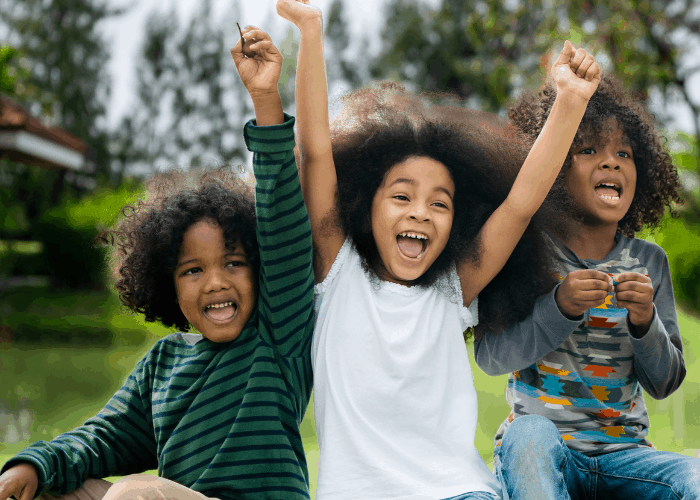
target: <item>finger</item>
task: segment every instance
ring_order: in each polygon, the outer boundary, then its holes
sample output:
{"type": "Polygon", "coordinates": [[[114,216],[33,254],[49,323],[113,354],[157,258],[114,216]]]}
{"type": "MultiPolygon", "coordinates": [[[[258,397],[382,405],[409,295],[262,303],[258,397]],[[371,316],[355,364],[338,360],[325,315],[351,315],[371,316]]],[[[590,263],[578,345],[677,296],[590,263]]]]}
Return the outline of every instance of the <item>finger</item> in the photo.
{"type": "Polygon", "coordinates": [[[624,292],[635,292],[647,295],[651,297],[653,296],[653,289],[650,284],[647,284],[634,281],[629,281],[616,286],[615,293],[618,294],[624,292]]]}
{"type": "Polygon", "coordinates": [[[598,65],[595,61],[589,68],[586,73],[585,79],[590,82],[596,81],[600,81],[601,77],[601,72],[598,65]]]}
{"type": "Polygon", "coordinates": [[[603,281],[609,281],[609,275],[601,271],[593,269],[581,269],[570,272],[567,276],[569,276],[573,279],[583,280],[586,279],[593,279],[603,281]]]}
{"type": "Polygon", "coordinates": [[[251,25],[247,25],[241,29],[242,33],[244,34],[252,30],[259,30],[261,29],[256,26],[251,25]]]}
{"type": "Polygon", "coordinates": [[[263,41],[257,42],[251,45],[250,49],[258,53],[261,51],[269,51],[274,48],[273,43],[269,40],[265,41],[263,41]]]}
{"type": "Polygon", "coordinates": [[[240,39],[239,40],[235,47],[230,51],[236,67],[238,69],[241,63],[247,57],[243,53],[242,49],[242,45],[240,39]]]}
{"type": "Polygon", "coordinates": [[[554,63],[554,65],[563,64],[568,64],[571,60],[571,58],[574,53],[574,48],[572,44],[567,40],[566,40],[563,48],[557,59],[554,63]]]}
{"type": "Polygon", "coordinates": [[[628,273],[623,273],[613,276],[614,281],[618,284],[626,282],[635,281],[635,282],[651,284],[651,279],[647,276],[640,273],[630,272],[626,272],[628,273]]]}
{"type": "Polygon", "coordinates": [[[576,301],[581,302],[595,302],[598,304],[605,302],[606,296],[607,298],[609,294],[604,290],[580,290],[571,297],[576,301]]]}
{"type": "Polygon", "coordinates": [[[17,496],[18,500],[32,500],[34,497],[35,491],[36,493],[35,488],[33,488],[27,485],[25,485],[19,495],[17,496]]]}
{"type": "Polygon", "coordinates": [[[595,62],[593,56],[588,53],[581,63],[576,71],[577,77],[584,78],[587,72],[591,65],[595,62]]]}
{"type": "Polygon", "coordinates": [[[243,33],[243,37],[246,41],[251,39],[260,40],[271,40],[270,36],[265,32],[259,29],[252,29],[243,33]]]}
{"type": "Polygon", "coordinates": [[[599,279],[595,278],[587,279],[581,279],[577,280],[578,284],[576,288],[582,290],[586,290],[590,291],[594,290],[607,292],[611,290],[611,283],[608,277],[606,275],[605,279],[599,279]]]}
{"type": "Polygon", "coordinates": [[[572,71],[576,72],[583,61],[587,55],[587,53],[584,48],[580,48],[576,50],[570,63],[570,67],[572,71]]]}

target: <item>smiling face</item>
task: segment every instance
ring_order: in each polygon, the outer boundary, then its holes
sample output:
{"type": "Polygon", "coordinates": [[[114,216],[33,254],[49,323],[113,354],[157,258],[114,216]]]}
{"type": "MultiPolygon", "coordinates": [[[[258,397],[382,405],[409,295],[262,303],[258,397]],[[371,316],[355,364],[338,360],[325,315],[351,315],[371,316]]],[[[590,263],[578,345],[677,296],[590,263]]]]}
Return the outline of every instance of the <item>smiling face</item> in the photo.
{"type": "Polygon", "coordinates": [[[601,140],[596,140],[577,148],[572,155],[571,166],[566,175],[566,184],[569,192],[576,203],[585,213],[585,224],[591,226],[609,226],[617,229],[617,224],[626,214],[633,200],[636,185],[637,173],[631,148],[619,127],[615,127],[606,144],[601,144],[601,140]]]}
{"type": "Polygon", "coordinates": [[[392,167],[374,196],[371,213],[372,231],[384,269],[378,275],[384,280],[409,286],[415,280],[424,274],[443,251],[449,239],[454,213],[453,201],[455,189],[454,183],[447,168],[441,162],[425,157],[412,157],[392,167]]]}
{"type": "Polygon", "coordinates": [[[205,337],[214,342],[231,342],[239,336],[257,304],[257,285],[254,271],[241,244],[237,242],[233,250],[227,249],[222,228],[212,220],[205,219],[192,224],[184,234],[174,275],[178,303],[184,315],[193,327],[205,337]]]}

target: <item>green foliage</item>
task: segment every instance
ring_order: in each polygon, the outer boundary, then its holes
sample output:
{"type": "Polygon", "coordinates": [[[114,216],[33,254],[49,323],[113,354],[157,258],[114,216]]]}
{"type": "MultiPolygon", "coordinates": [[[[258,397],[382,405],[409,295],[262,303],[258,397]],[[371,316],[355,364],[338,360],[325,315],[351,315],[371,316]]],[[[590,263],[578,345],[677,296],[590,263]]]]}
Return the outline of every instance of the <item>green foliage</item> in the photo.
{"type": "Polygon", "coordinates": [[[246,157],[246,150],[241,132],[244,124],[253,114],[250,99],[239,78],[228,50],[239,38],[227,36],[227,32],[233,24],[229,18],[236,19],[235,3],[226,20],[214,19],[210,1],[204,1],[199,7],[190,23],[183,27],[174,10],[166,14],[153,12],[147,19],[145,38],[137,60],[138,102],[116,131],[111,144],[114,156],[113,171],[117,172],[116,182],[122,174],[150,174],[158,168],[173,165],[185,167],[209,166],[220,163],[242,163],[246,157]]]}
{"type": "Polygon", "coordinates": [[[109,82],[107,74],[108,51],[100,23],[115,15],[122,14],[123,10],[113,8],[107,0],[2,0],[0,6],[10,42],[20,51],[23,64],[29,73],[28,83],[38,92],[24,92],[21,100],[28,105],[40,105],[45,115],[52,115],[53,123],[68,131],[88,143],[92,151],[97,169],[102,171],[109,166],[104,120],[109,92],[109,82]]]}
{"type": "Polygon", "coordinates": [[[35,239],[43,243],[43,257],[48,273],[55,285],[73,287],[95,287],[105,282],[104,270],[107,253],[106,249],[97,247],[95,241],[100,227],[108,226],[114,221],[122,207],[137,200],[138,193],[126,187],[114,192],[107,190],[100,191],[78,202],[69,202],[59,207],[46,211],[33,229],[35,239]]]}

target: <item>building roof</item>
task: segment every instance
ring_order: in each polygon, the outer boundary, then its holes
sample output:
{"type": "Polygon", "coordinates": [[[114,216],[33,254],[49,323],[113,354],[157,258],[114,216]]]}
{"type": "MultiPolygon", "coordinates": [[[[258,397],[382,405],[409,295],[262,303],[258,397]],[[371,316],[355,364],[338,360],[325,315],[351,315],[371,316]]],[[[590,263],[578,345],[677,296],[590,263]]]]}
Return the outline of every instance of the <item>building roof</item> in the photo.
{"type": "Polygon", "coordinates": [[[50,168],[69,169],[79,171],[84,170],[86,163],[85,156],[89,148],[85,142],[66,131],[56,127],[47,127],[38,119],[30,115],[28,111],[8,97],[0,94],[0,157],[27,164],[50,168]]]}

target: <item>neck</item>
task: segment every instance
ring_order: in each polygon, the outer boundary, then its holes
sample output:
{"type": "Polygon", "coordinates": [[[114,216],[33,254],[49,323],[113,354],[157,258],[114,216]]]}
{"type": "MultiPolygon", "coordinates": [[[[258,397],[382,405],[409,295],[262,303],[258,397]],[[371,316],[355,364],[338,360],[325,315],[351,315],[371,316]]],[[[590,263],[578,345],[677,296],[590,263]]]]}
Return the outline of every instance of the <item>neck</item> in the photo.
{"type": "Polygon", "coordinates": [[[566,245],[581,259],[601,260],[605,258],[615,246],[615,238],[617,230],[617,226],[592,227],[592,226],[583,225],[576,234],[565,241],[566,245]]]}

